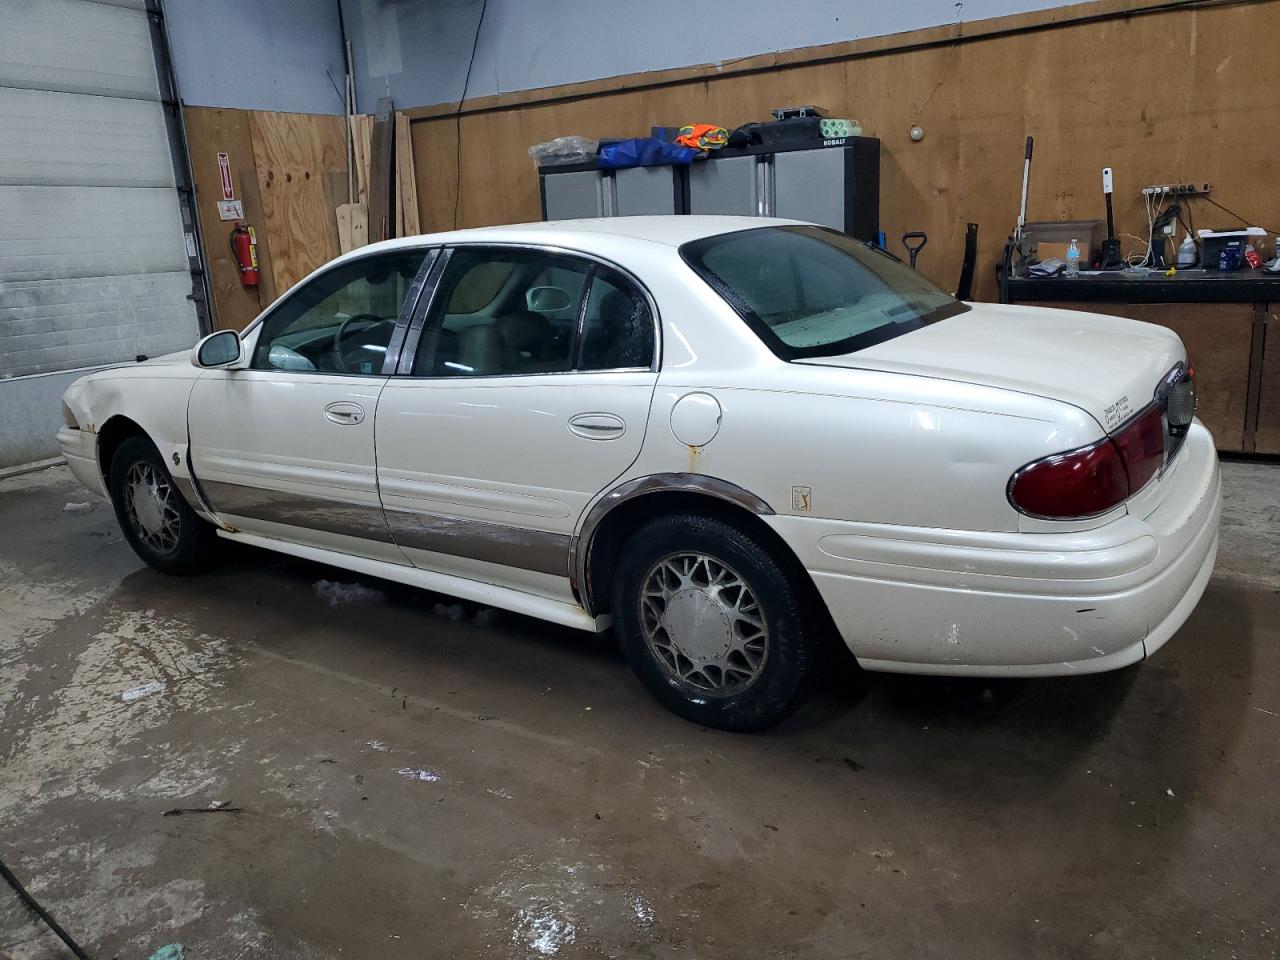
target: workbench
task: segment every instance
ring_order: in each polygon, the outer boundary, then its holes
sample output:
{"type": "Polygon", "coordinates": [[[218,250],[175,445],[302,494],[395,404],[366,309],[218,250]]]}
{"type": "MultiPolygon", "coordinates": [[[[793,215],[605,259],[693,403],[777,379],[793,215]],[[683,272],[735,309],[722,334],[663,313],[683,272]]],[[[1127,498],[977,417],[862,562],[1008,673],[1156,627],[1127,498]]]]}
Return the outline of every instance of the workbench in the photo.
{"type": "Polygon", "coordinates": [[[1089,311],[1153,322],[1174,330],[1183,340],[1196,371],[1199,397],[1198,415],[1213,433],[1220,451],[1280,454],[1280,276],[1257,270],[1242,270],[1230,273],[1193,269],[1180,271],[1170,278],[1158,272],[1138,280],[1116,272],[1083,272],[1077,277],[1030,278],[1016,277],[1007,280],[1007,302],[1089,311]]]}

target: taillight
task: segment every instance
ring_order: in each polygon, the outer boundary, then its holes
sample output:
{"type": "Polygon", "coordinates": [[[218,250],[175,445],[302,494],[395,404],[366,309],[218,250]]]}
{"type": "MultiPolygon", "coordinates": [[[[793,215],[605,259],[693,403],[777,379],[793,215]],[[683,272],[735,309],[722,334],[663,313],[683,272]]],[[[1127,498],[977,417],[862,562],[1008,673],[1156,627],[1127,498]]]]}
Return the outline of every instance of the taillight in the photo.
{"type": "Polygon", "coordinates": [[[1162,412],[1158,406],[1151,405],[1143,413],[1132,419],[1125,428],[1111,437],[1125,463],[1131,495],[1141,489],[1163,466],[1165,430],[1162,412]]]}
{"type": "Polygon", "coordinates": [[[1124,464],[1116,447],[1109,438],[1090,446],[1050,456],[1026,465],[1014,474],[1009,483],[1008,498],[1015,508],[1028,515],[1050,519],[1082,518],[1104,513],[1128,498],[1129,486],[1124,464]]]}
{"type": "Polygon", "coordinates": [[[1089,446],[1043,458],[1026,465],[1015,473],[1008,484],[1008,497],[1014,507],[1025,514],[1046,519],[1081,519],[1105,513],[1122,503],[1139,490],[1160,470],[1164,462],[1164,423],[1160,407],[1152,405],[1115,434],[1089,446]]]}

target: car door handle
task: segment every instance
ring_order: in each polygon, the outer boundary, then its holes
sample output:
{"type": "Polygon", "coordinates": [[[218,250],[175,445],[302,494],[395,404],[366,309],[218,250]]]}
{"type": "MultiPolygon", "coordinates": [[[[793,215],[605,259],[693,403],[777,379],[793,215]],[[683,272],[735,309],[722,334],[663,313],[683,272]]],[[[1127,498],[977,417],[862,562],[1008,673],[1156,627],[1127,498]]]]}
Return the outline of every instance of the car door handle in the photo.
{"type": "Polygon", "coordinates": [[[625,422],[618,416],[607,413],[583,413],[570,418],[568,425],[569,430],[577,436],[593,440],[608,440],[620,437],[625,433],[625,422]]]}
{"type": "Polygon", "coordinates": [[[324,410],[324,415],[329,421],[341,425],[355,425],[361,423],[365,417],[365,411],[359,404],[348,401],[339,401],[327,405],[324,410]]]}

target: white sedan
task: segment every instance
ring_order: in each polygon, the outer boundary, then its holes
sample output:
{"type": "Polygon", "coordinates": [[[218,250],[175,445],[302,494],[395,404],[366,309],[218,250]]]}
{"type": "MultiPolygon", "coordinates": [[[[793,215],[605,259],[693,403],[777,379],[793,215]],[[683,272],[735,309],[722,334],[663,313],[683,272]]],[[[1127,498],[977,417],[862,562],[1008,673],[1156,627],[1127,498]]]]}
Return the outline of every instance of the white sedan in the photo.
{"type": "Polygon", "coordinates": [[[1188,617],[1210,578],[1218,542],[1220,483],[1213,439],[1195,417],[1194,375],[1179,337],[1159,326],[1083,313],[959,302],[875,247],[818,226],[778,220],[684,217],[587,220],[488,228],[386,241],[343,256],[296,285],[243,332],[216,332],[185,353],[87,375],[66,391],[60,448],[80,481],[112,500],[127,540],[147,564],[175,573],[196,567],[212,534],[595,632],[614,627],[628,660],[653,695],[678,714],[710,726],[749,730],[778,720],[801,700],[824,636],[839,635],[866,670],[981,676],[1079,675],[1123,667],[1155,652],[1188,617]]]}

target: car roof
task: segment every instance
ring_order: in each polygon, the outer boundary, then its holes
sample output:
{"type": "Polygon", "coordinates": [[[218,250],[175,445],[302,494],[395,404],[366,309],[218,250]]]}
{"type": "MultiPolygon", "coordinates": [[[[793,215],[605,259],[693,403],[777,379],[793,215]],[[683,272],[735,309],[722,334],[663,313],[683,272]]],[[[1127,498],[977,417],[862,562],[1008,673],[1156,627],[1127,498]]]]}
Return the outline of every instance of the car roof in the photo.
{"type": "Polygon", "coordinates": [[[429,245],[456,243],[527,243],[566,247],[589,252],[618,238],[675,246],[710,236],[767,226],[794,225],[802,221],[768,218],[733,216],[669,215],[665,216],[627,216],[525,223],[465,229],[400,238],[370,245],[351,252],[358,255],[429,245]]]}

